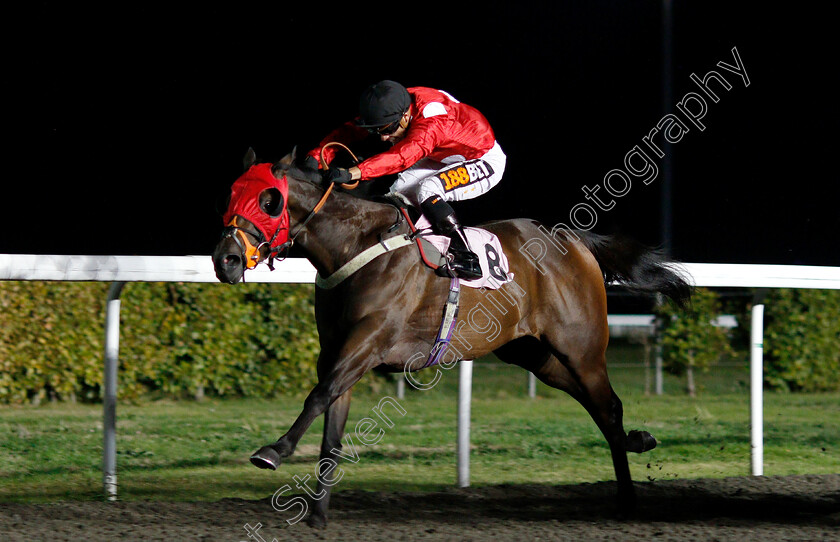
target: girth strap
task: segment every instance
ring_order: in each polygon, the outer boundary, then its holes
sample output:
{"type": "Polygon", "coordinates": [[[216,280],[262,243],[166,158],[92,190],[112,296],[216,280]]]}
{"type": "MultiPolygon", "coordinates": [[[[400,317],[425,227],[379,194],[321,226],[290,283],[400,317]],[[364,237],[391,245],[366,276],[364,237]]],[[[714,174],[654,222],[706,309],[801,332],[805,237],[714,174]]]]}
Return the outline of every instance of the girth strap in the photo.
{"type": "Polygon", "coordinates": [[[449,292],[444,309],[442,321],[437,335],[429,356],[426,362],[422,368],[426,368],[438,364],[447,350],[451,343],[453,332],[456,326],[458,312],[460,299],[460,280],[456,277],[450,279],[450,285],[449,292]]]}
{"type": "Polygon", "coordinates": [[[387,238],[365,250],[352,259],[327,278],[323,278],[316,274],[315,283],[318,287],[325,289],[330,289],[336,286],[374,259],[383,254],[409,245],[415,242],[407,235],[403,234],[387,238]]]}

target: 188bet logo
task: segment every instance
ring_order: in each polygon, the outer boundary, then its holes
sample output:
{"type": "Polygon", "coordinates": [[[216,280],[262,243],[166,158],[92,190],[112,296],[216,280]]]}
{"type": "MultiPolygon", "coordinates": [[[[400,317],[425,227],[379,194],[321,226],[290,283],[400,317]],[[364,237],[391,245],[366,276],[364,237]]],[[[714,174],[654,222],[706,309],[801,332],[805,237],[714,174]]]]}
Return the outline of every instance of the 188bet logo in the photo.
{"type": "Polygon", "coordinates": [[[456,188],[486,179],[493,174],[493,170],[491,166],[482,160],[478,159],[469,161],[438,173],[437,176],[444,190],[448,192],[456,188]]]}

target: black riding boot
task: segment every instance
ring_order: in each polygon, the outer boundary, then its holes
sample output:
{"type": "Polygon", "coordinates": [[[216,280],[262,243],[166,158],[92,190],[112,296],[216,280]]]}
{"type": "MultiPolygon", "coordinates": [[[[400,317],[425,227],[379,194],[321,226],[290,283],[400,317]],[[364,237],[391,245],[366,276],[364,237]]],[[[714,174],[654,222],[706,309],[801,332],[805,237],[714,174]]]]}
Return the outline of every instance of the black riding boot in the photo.
{"type": "Polygon", "coordinates": [[[430,221],[435,232],[450,238],[448,263],[449,271],[452,276],[468,280],[474,280],[483,277],[478,256],[470,248],[464,232],[451,206],[438,196],[434,196],[422,202],[421,209],[430,221]]]}

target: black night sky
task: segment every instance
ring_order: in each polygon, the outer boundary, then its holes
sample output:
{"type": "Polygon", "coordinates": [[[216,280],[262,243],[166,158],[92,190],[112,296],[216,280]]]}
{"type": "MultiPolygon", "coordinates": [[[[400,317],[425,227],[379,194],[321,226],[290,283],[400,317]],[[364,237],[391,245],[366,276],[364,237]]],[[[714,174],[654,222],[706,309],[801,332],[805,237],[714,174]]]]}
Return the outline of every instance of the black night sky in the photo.
{"type": "MultiPolygon", "coordinates": [[[[708,100],[703,132],[693,126],[668,152],[672,178],[672,251],[676,259],[697,262],[840,265],[837,171],[836,29],[820,5],[686,0],[673,5],[671,95],[663,90],[663,1],[562,1],[463,6],[352,3],[341,6],[234,3],[192,8],[119,3],[103,10],[43,1],[13,21],[21,36],[5,56],[6,148],[2,203],[5,227],[0,238],[0,253],[188,255],[210,253],[221,232],[221,202],[240,171],[242,155],[252,146],[262,160],[277,160],[297,146],[305,152],[337,124],[353,117],[359,92],[368,84],[387,77],[409,85],[442,88],[487,115],[509,159],[504,181],[486,196],[456,205],[464,223],[528,216],[550,225],[569,221],[569,211],[586,198],[582,187],[599,185],[667,114],[678,114],[677,103],[699,87],[689,78],[717,70],[731,85],[730,91],[718,87],[719,103],[708,100]],[[732,49],[736,48],[751,84],[717,64],[735,64],[732,49]]],[[[658,159],[658,175],[648,186],[637,179],[609,211],[598,210],[596,233],[625,233],[653,246],[663,242],[661,213],[665,159],[658,159]]]]}

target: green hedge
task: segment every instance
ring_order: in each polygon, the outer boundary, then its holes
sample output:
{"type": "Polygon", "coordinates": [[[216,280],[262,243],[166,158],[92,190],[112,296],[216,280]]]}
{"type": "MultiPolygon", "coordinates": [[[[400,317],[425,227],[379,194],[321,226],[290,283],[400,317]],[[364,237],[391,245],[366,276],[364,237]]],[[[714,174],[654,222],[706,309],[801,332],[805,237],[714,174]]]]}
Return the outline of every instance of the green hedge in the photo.
{"type": "Polygon", "coordinates": [[[769,292],[765,301],[765,318],[766,326],[764,342],[765,382],[771,388],[794,391],[840,391],[840,290],[790,289],[774,289],[769,292]]]}
{"type": "Polygon", "coordinates": [[[683,310],[669,301],[657,307],[656,313],[661,317],[661,332],[658,339],[662,350],[663,364],[666,370],[677,375],[686,375],[686,391],[692,396],[696,394],[694,375],[694,369],[707,370],[723,358],[732,356],[734,351],[730,343],[729,331],[725,328],[713,326],[712,321],[723,314],[722,304],[718,294],[708,288],[696,288],[693,293],[690,306],[683,310]]]}
{"type": "MultiPolygon", "coordinates": [[[[315,383],[315,362],[319,349],[314,317],[314,285],[310,285],[155,283],[128,283],[122,293],[119,382],[119,396],[132,398],[151,391],[175,397],[213,395],[268,396],[306,391],[315,383]]],[[[36,282],[0,282],[0,403],[38,402],[44,399],[71,400],[100,400],[103,371],[104,310],[108,284],[96,283],[36,282]]]]}
{"type": "MultiPolygon", "coordinates": [[[[312,285],[255,284],[128,283],[122,293],[119,395],[127,399],[151,392],[171,397],[200,397],[204,395],[267,396],[304,393],[315,383],[315,362],[319,349],[314,317],[312,285]]],[[[103,283],[37,282],[0,282],[0,403],[40,402],[45,399],[100,401],[103,364],[104,310],[108,285],[103,283]]],[[[840,391],[840,291],[773,289],[766,298],[765,382],[771,388],[795,391],[840,391]]],[[[668,322],[663,338],[666,362],[671,370],[680,374],[690,367],[705,367],[720,356],[730,354],[723,330],[706,325],[711,315],[720,313],[719,299],[701,288],[689,313],[667,306],[660,309],[668,322]]],[[[739,318],[740,327],[749,327],[749,318],[739,318]]]]}
{"type": "MultiPolygon", "coordinates": [[[[770,389],[809,392],[840,390],[840,291],[812,289],[769,289],[765,298],[764,385],[770,389]]],[[[705,288],[697,288],[693,300],[693,309],[684,312],[670,304],[663,305],[658,312],[665,317],[666,324],[661,337],[666,368],[680,375],[691,365],[703,367],[721,356],[731,356],[730,343],[740,343],[744,348],[737,348],[737,355],[749,357],[750,315],[750,303],[743,303],[723,308],[717,295],[705,288]],[[704,324],[708,319],[722,312],[731,312],[738,315],[738,328],[727,341],[724,331],[704,324]]]]}

